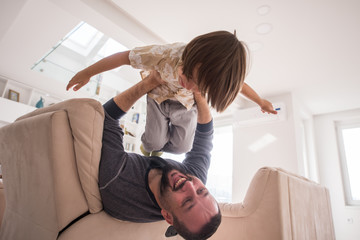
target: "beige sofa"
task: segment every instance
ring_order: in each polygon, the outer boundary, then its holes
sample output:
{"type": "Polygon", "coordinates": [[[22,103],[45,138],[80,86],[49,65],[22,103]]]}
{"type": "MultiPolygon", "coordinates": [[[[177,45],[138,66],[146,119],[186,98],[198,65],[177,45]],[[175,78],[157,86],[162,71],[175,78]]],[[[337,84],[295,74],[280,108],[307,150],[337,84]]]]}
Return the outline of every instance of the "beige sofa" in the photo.
{"type": "MultiPolygon", "coordinates": [[[[20,118],[14,123],[0,129],[0,148],[3,179],[0,183],[0,219],[2,218],[0,233],[0,240],[45,240],[58,239],[62,240],[135,239],[167,239],[164,234],[169,225],[164,221],[143,224],[119,221],[106,214],[102,209],[101,200],[97,184],[98,166],[100,159],[102,129],[104,113],[101,104],[92,99],[73,99],[45,108],[37,110],[20,118]],[[74,221],[88,211],[91,213],[74,221]],[[66,228],[72,221],[76,222],[66,228]]],[[[225,240],[261,240],[318,239],[328,240],[335,239],[328,190],[321,186],[306,179],[276,168],[261,168],[253,178],[243,202],[234,204],[220,203],[223,219],[219,229],[211,239],[225,240]]],[[[169,239],[182,239],[178,235],[169,239]]]]}

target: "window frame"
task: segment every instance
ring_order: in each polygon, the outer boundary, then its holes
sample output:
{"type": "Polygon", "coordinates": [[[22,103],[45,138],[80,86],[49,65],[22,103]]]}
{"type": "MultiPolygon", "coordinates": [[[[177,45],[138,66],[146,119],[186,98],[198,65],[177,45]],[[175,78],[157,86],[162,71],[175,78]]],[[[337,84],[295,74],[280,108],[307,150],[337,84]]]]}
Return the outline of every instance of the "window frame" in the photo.
{"type": "Polygon", "coordinates": [[[346,129],[359,128],[360,128],[360,118],[356,118],[356,119],[340,121],[336,121],[335,123],[336,127],[337,138],[339,153],[340,168],[341,170],[342,181],[344,192],[345,204],[348,206],[360,206],[360,200],[356,200],[352,197],[350,180],[346,155],[345,148],[345,144],[342,131],[346,129]]]}

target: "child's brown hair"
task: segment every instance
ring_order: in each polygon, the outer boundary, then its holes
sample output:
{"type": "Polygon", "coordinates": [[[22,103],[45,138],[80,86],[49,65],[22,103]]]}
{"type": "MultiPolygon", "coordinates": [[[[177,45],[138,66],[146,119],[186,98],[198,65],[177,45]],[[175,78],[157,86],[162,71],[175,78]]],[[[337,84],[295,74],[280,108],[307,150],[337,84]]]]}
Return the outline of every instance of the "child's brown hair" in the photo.
{"type": "Polygon", "coordinates": [[[216,111],[221,112],[225,110],[234,100],[241,89],[247,70],[247,48],[245,44],[237,39],[236,35],[226,31],[217,31],[198,36],[195,38],[186,46],[182,56],[183,66],[183,73],[187,78],[191,78],[195,67],[199,66],[197,80],[196,84],[203,95],[207,94],[207,100],[216,111]]]}

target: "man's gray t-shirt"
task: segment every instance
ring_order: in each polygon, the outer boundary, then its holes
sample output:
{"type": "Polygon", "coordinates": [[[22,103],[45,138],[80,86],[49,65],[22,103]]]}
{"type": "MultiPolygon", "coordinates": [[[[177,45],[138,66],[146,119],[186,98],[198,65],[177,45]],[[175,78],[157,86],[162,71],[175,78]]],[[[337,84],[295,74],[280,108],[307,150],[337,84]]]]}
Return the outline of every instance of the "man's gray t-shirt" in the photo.
{"type": "Polygon", "coordinates": [[[198,124],[193,144],[192,150],[186,154],[185,160],[181,163],[170,159],[163,159],[159,157],[147,157],[134,153],[128,153],[124,151],[123,142],[123,131],[119,124],[119,117],[113,117],[112,110],[123,112],[119,116],[126,114],[111,100],[104,105],[105,113],[102,153],[99,170],[99,184],[101,196],[105,212],[117,219],[134,222],[152,222],[162,220],[161,210],[148,186],[148,174],[151,169],[156,168],[161,168],[167,164],[174,165],[188,173],[197,177],[205,184],[207,176],[207,172],[210,165],[210,152],[212,149],[212,142],[213,132],[212,121],[207,124],[198,124]]]}

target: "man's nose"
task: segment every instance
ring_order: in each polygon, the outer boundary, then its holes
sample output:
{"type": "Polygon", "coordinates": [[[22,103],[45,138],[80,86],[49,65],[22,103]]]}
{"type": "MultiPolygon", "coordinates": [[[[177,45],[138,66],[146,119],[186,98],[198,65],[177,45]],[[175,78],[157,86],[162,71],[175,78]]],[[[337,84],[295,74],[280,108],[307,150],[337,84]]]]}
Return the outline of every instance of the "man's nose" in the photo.
{"type": "Polygon", "coordinates": [[[194,185],[192,181],[186,181],[186,182],[181,190],[184,192],[193,193],[191,194],[196,194],[196,190],[194,185]]]}

